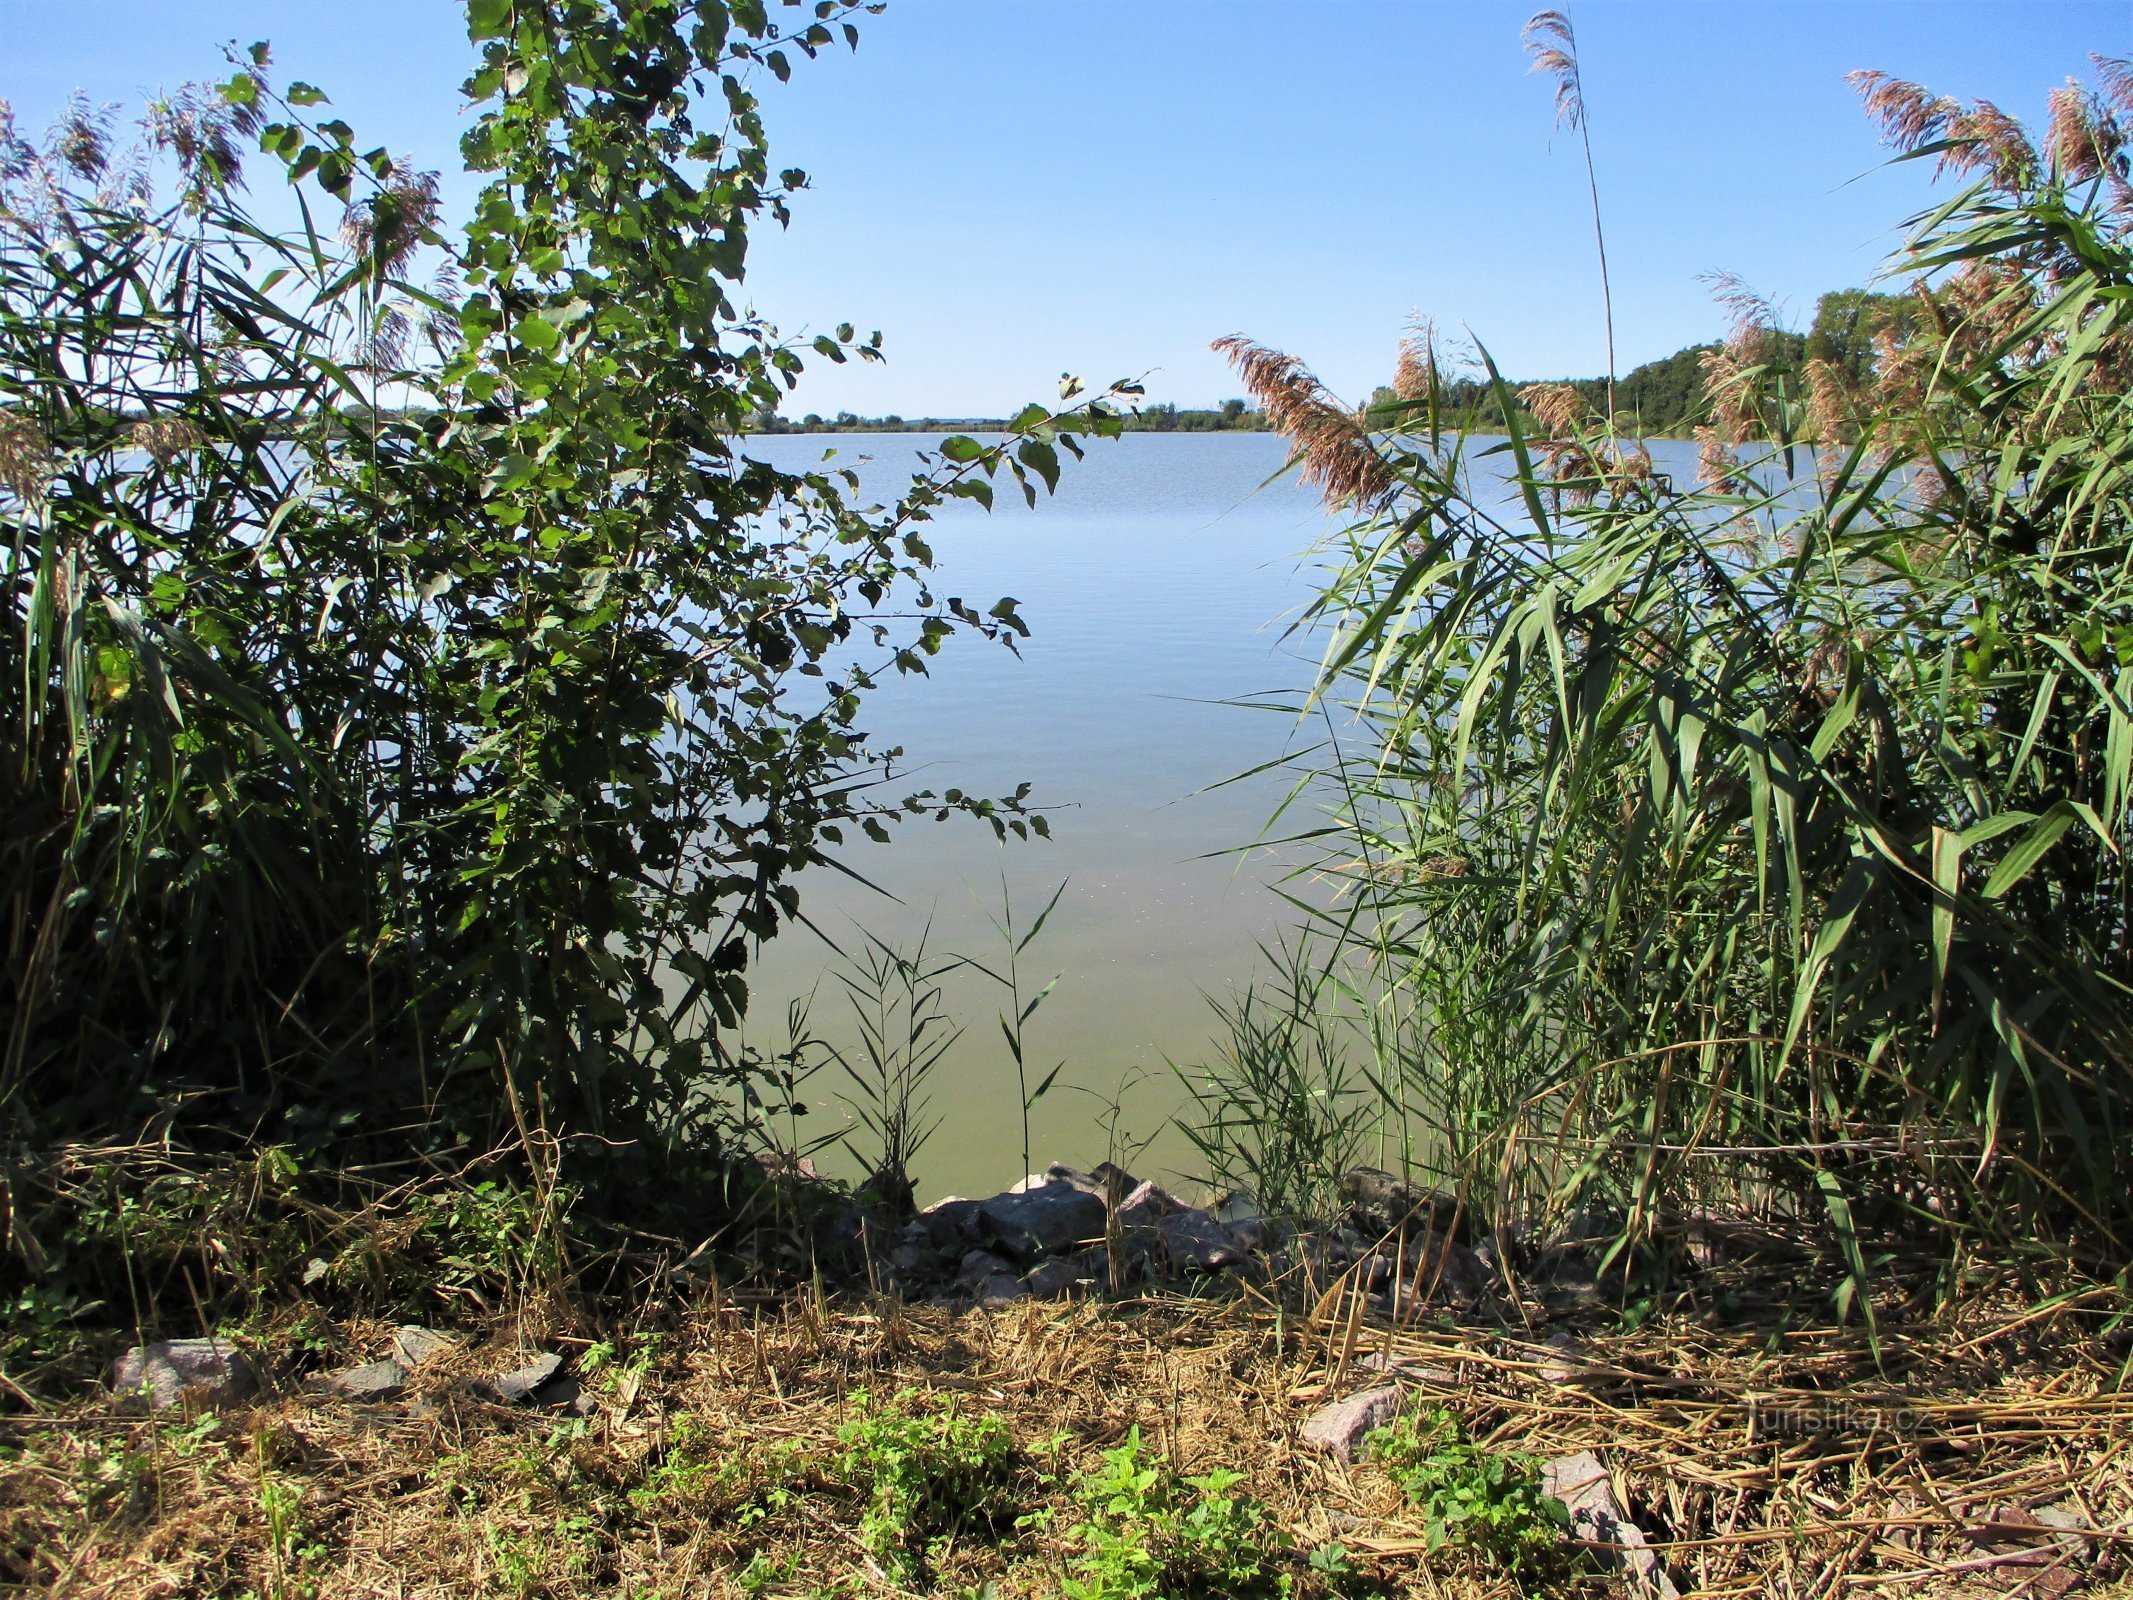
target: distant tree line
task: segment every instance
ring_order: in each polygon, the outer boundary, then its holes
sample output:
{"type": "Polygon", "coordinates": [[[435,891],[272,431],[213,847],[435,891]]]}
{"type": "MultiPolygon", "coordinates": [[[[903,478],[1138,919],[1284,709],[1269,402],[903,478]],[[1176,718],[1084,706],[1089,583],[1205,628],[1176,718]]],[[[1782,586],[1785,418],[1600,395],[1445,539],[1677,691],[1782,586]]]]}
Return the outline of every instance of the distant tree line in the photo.
{"type": "MultiPolygon", "coordinates": [[[[1850,385],[1863,384],[1872,373],[1875,341],[1886,329],[1901,337],[1910,333],[1914,304],[1911,297],[1851,289],[1821,295],[1808,333],[1770,329],[1765,349],[1773,375],[1796,379],[1810,360],[1834,362],[1850,385]]],[[[1647,437],[1688,437],[1711,417],[1703,361],[1718,345],[1701,342],[1632,369],[1615,384],[1615,409],[1624,432],[1647,437]]],[[[1477,432],[1503,429],[1507,422],[1500,398],[1486,378],[1455,378],[1444,385],[1443,404],[1452,413],[1475,418],[1477,432]]],[[[1606,378],[1551,380],[1569,383],[1594,414],[1604,414],[1608,403],[1606,378]]],[[[1522,431],[1546,432],[1522,406],[1517,412],[1522,431]]],[[[1372,397],[1373,406],[1396,402],[1392,388],[1380,387],[1372,397]]],[[[1520,379],[1505,385],[1513,395],[1534,380],[1520,379]]]]}

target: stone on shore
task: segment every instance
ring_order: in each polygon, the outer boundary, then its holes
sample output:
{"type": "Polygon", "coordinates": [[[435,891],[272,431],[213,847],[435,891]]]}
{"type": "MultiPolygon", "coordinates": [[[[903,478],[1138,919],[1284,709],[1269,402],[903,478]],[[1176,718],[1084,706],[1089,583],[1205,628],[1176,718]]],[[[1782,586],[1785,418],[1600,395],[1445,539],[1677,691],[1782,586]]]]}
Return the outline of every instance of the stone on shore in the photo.
{"type": "Polygon", "coordinates": [[[405,1325],[396,1329],[393,1338],[392,1357],[408,1368],[414,1369],[435,1358],[449,1354],[460,1348],[460,1341],[452,1336],[420,1325],[405,1325]]]}
{"type": "Polygon", "coordinates": [[[1058,1180],[1048,1180],[1034,1188],[1002,1194],[982,1203],[978,1213],[981,1228],[1003,1252],[1027,1263],[1045,1255],[1069,1252],[1104,1236],[1109,1213],[1101,1197],[1058,1180]]]}
{"type": "Polygon", "coordinates": [[[563,1366],[563,1357],[550,1352],[541,1354],[520,1368],[491,1377],[484,1385],[495,1398],[509,1404],[540,1404],[539,1391],[556,1379],[563,1366]]]}
{"type": "Polygon", "coordinates": [[[247,1357],[228,1342],[212,1338],[190,1338],[155,1342],[129,1349],[115,1362],[110,1375],[110,1388],[126,1403],[159,1411],[177,1408],[189,1394],[211,1407],[239,1402],[255,1394],[259,1387],[258,1375],[247,1357]]]}
{"type": "Polygon", "coordinates": [[[1542,1468],[1542,1493],[1563,1502],[1572,1519],[1568,1537],[1585,1543],[1606,1564],[1626,1572],[1639,1591],[1666,1600],[1679,1600],[1679,1593],[1643,1531],[1627,1517],[1603,1464],[1593,1452],[1585,1451],[1547,1461],[1542,1468]]]}
{"type": "Polygon", "coordinates": [[[410,1369],[399,1360],[388,1357],[312,1380],[306,1386],[311,1392],[358,1403],[380,1403],[398,1400],[405,1394],[411,1377],[410,1369]]]}
{"type": "Polygon", "coordinates": [[[1378,1385],[1323,1407],[1305,1423],[1301,1431],[1302,1442],[1330,1452],[1344,1465],[1352,1463],[1370,1431],[1389,1426],[1398,1412],[1399,1397],[1397,1384],[1378,1385]]]}

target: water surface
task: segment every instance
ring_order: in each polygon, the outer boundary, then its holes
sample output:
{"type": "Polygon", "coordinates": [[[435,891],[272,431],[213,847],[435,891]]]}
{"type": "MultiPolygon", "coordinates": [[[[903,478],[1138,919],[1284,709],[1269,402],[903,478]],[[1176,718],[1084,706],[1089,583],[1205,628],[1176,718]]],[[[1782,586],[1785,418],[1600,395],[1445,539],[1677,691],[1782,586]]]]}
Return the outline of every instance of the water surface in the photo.
{"type": "MultiPolygon", "coordinates": [[[[1003,887],[1025,925],[1064,881],[1058,908],[1022,960],[1032,991],[1060,975],[1026,1030],[1033,1076],[1067,1065],[1034,1117],[1033,1156],[1090,1163],[1106,1155],[1105,1106],[1123,1092],[1119,1140],[1155,1139],[1142,1164],[1153,1172],[1189,1163],[1189,1147],[1165,1121],[1181,1097],[1168,1064],[1204,1055],[1212,1022],[1207,997],[1246,982],[1285,909],[1266,886],[1279,865],[1229,854],[1257,837],[1282,792],[1278,777],[1222,784],[1310,739],[1285,716],[1221,703],[1308,683],[1307,641],[1282,637],[1310,593],[1311,548],[1327,529],[1317,497],[1280,476],[1286,447],[1272,434],[1133,435],[1097,443],[1032,512],[1006,487],[993,514],[958,503],[927,534],[940,560],[937,590],[982,606],[1012,594],[1033,631],[1017,656],[973,638],[951,639],[926,678],[885,678],[866,718],[878,744],[904,747],[911,787],[1005,795],[1025,780],[1050,820],[1051,839],[1002,844],[976,819],[907,820],[887,846],[855,841],[839,857],[880,892],[819,868],[799,880],[805,914],[847,951],[862,946],[861,928],[895,945],[998,961],[1003,887]]],[[[1021,1116],[1011,1061],[994,1018],[1001,997],[974,973],[949,980],[946,1003],[967,1030],[929,1084],[941,1127],[916,1164],[922,1195],[1004,1184],[1021,1174],[1021,1116]]],[[[855,1040],[833,950],[801,929],[769,945],[755,974],[750,1039],[780,1045],[786,999],[812,991],[814,1028],[848,1048],[855,1040]]],[[[792,468],[863,458],[866,487],[885,493],[935,438],[909,435],[777,436],[750,441],[750,453],[792,468]]],[[[833,1070],[813,1082],[816,1134],[846,1120],[833,1070]]]]}

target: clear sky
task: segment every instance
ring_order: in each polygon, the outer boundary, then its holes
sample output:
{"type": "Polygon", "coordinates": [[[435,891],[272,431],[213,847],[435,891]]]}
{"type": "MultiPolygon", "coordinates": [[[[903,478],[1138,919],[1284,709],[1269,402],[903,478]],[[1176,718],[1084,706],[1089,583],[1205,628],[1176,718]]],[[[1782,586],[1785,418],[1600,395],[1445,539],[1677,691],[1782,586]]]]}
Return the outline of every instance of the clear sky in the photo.
{"type": "MultiPolygon", "coordinates": [[[[1583,169],[1574,137],[1554,130],[1548,84],[1527,74],[1518,31],[1534,0],[893,0],[860,41],[763,87],[774,160],[814,175],[788,235],[759,234],[746,293],[791,332],[849,321],[885,332],[886,368],[811,368],[790,410],[994,414],[1049,392],[1062,369],[1096,380],[1147,373],[1151,398],[1206,405],[1238,389],[1206,341],[1236,330],[1302,355],[1351,399],[1388,378],[1398,334],[1413,311],[1473,332],[1513,377],[1597,374],[1606,361],[1583,169]]],[[[2048,88],[2087,67],[2087,53],[2133,54],[2133,0],[1573,0],[1613,270],[1619,356],[1624,369],[1720,329],[1699,274],[1734,270],[1805,321],[1820,290],[1866,282],[1927,194],[1923,166],[1890,170],[1842,75],[1873,66],[2040,120],[2048,88]]],[[[218,74],[220,41],[273,40],[279,74],[319,83],[362,137],[446,170],[448,201],[472,191],[451,181],[468,51],[453,0],[0,0],[0,90],[27,128],[41,127],[72,89],[133,106],[148,91],[218,74]]]]}

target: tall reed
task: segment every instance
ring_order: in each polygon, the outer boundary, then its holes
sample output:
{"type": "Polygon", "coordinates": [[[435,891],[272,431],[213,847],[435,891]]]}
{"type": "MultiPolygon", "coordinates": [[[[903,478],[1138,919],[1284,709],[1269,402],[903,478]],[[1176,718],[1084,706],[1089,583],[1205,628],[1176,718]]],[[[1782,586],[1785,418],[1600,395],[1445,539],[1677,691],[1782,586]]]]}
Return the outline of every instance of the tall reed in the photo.
{"type": "Polygon", "coordinates": [[[2133,1263],[2133,874],[2133,557],[2132,250],[2125,64],[2101,63],[2102,89],[2056,100],[2051,134],[2035,144],[1999,114],[1869,78],[1869,104],[1903,152],[1938,158],[1969,186],[1919,220],[1890,270],[1913,281],[1916,325],[1887,331],[1867,382],[1842,394],[1753,359],[1767,317],[1751,301],[1716,359],[1703,483],[1671,482],[1589,417],[1558,415],[1547,441],[1526,436],[1506,384],[1487,368],[1510,436],[1491,442],[1423,399],[1370,441],[1391,483],[1377,509],[1348,527],[1314,618],[1327,641],[1315,701],[1351,718],[1366,754],[1321,773],[1320,870],[1345,884],[1345,899],[1317,915],[1383,995],[1401,995],[1415,1020],[1393,1064],[1436,1116],[1445,1166],[1508,1213],[1606,1194],[1624,1203],[1632,1234],[1704,1204],[1750,1205],[1818,1227],[1859,1304],[1878,1240],[1932,1241],[1951,1276],[2033,1259],[2110,1275],[2133,1263]]]}

